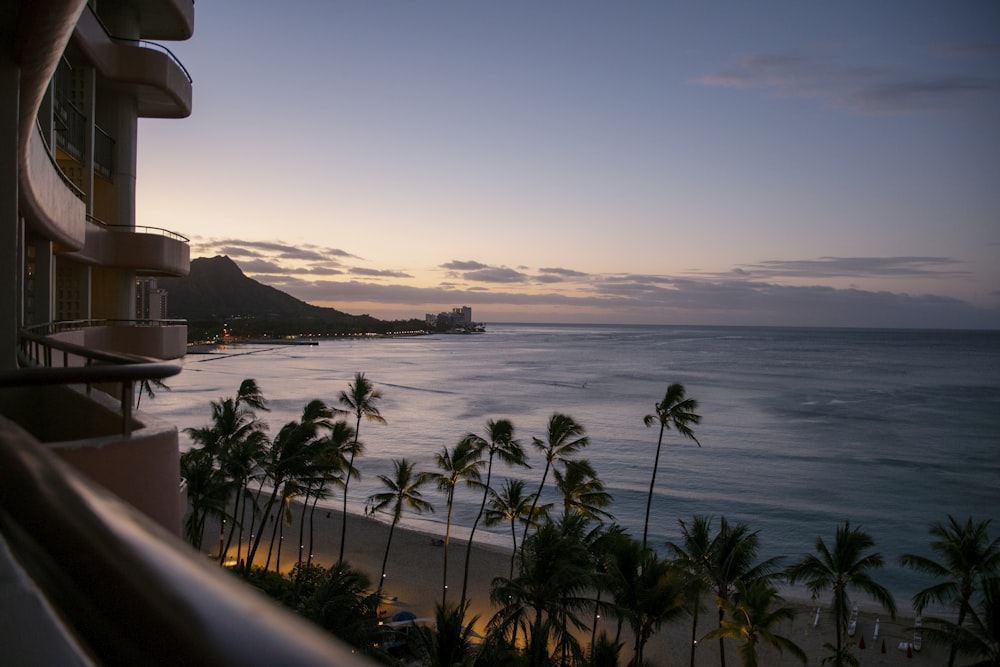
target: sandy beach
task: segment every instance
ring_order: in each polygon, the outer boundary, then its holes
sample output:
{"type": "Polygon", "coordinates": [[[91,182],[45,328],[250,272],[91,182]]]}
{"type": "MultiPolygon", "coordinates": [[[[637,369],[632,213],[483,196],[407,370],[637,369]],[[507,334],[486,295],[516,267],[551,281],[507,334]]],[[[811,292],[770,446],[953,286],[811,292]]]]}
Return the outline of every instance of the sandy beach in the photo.
{"type": "MultiPolygon", "coordinates": [[[[421,618],[433,616],[435,603],[441,600],[443,548],[435,543],[445,535],[423,533],[397,527],[394,533],[383,591],[384,595],[396,599],[386,603],[387,616],[406,610],[421,618]]],[[[922,650],[909,657],[898,645],[912,640],[912,618],[902,617],[892,620],[862,599],[857,599],[860,610],[857,632],[849,641],[857,648],[863,637],[866,649],[855,651],[863,665],[923,665],[931,667],[946,664],[948,651],[924,641],[922,650]],[[876,618],[879,622],[878,636],[874,637],[876,618]]],[[[489,602],[490,584],[495,576],[508,576],[511,551],[476,543],[472,550],[469,579],[470,617],[479,616],[473,627],[481,632],[494,612],[489,602]]],[[[389,529],[388,517],[370,518],[349,514],[345,559],[353,566],[367,573],[375,586],[379,575],[389,529]]],[[[801,611],[782,633],[797,643],[809,657],[808,665],[817,665],[828,652],[822,644],[835,642],[835,629],[828,612],[829,596],[820,601],[822,607],[818,624],[814,628],[815,606],[806,598],[796,601],[790,593],[785,597],[801,611]]],[[[690,619],[663,627],[651,640],[646,649],[646,658],[656,666],[689,665],[690,619]]],[[[320,509],[315,513],[314,563],[330,566],[338,557],[341,522],[339,512],[320,509]]],[[[449,553],[448,601],[456,602],[461,595],[466,541],[452,538],[449,553]]],[[[298,512],[296,508],[296,523],[285,527],[281,563],[281,571],[289,571],[298,559],[298,512]]],[[[708,667],[719,664],[718,639],[697,646],[695,665],[708,667]]],[[[791,656],[778,654],[768,647],[761,649],[761,664],[782,667],[803,664],[791,656]]],[[[713,627],[716,611],[710,599],[699,621],[698,634],[702,635],[713,627]]],[[[208,525],[203,551],[219,554],[218,527],[208,525]]],[[[726,640],[726,665],[740,665],[736,641],[726,640]]],[[[624,665],[631,656],[631,635],[626,628],[623,632],[624,647],[620,663],[624,665]]],[[[615,620],[598,625],[598,631],[615,632],[615,620]]],[[[266,557],[266,543],[262,543],[257,560],[260,565],[266,557]]],[[[909,609],[909,600],[896,600],[900,609],[909,609]]]]}

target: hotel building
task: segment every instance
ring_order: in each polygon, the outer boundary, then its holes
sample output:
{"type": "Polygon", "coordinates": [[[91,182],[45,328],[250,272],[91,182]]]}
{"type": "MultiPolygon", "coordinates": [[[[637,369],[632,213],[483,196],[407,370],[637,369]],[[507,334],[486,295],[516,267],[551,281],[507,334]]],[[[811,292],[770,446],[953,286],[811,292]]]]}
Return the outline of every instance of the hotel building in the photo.
{"type": "Polygon", "coordinates": [[[177,428],[132,409],[143,383],[177,374],[188,336],[184,322],[165,320],[152,277],[186,275],[190,261],[188,240],[175,230],[151,228],[136,219],[137,139],[139,118],[184,118],[192,112],[192,79],[164,42],[191,39],[194,29],[194,0],[3,0],[0,6],[0,407],[0,645],[9,664],[355,664],[344,648],[222,577],[178,539],[185,502],[179,473],[177,428]]]}

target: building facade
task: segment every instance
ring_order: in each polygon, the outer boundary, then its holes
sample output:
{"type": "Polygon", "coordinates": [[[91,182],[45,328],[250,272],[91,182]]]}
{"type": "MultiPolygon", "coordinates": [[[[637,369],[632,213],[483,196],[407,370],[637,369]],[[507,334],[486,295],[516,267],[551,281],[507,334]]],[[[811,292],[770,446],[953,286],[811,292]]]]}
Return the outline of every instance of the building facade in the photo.
{"type": "Polygon", "coordinates": [[[0,371],[15,385],[18,372],[63,369],[66,377],[97,365],[121,365],[120,377],[108,382],[47,382],[0,388],[0,413],[71,464],[176,533],[180,528],[179,478],[176,428],[124,409],[144,380],[130,362],[154,364],[184,356],[187,335],[184,323],[165,321],[161,298],[150,279],[160,275],[184,276],[190,268],[189,241],[175,231],[151,228],[136,219],[137,140],[139,118],[184,118],[192,112],[192,82],[187,70],[162,42],[191,38],[194,27],[193,0],[9,0],[0,5],[0,272],[0,371]]]}

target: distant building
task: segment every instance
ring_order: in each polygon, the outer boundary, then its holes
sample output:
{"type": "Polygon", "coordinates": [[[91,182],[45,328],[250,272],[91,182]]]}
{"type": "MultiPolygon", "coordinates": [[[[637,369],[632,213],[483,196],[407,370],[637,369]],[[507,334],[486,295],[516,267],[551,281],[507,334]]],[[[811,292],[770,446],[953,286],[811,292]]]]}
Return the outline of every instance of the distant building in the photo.
{"type": "Polygon", "coordinates": [[[138,278],[135,282],[135,304],[137,320],[158,320],[167,319],[168,315],[167,301],[168,297],[167,291],[157,286],[156,278],[138,278]]]}
{"type": "Polygon", "coordinates": [[[436,314],[429,313],[425,315],[425,320],[428,325],[439,330],[450,331],[456,330],[471,331],[476,326],[472,318],[472,311],[471,307],[465,306],[453,308],[451,312],[443,312],[436,314]]]}

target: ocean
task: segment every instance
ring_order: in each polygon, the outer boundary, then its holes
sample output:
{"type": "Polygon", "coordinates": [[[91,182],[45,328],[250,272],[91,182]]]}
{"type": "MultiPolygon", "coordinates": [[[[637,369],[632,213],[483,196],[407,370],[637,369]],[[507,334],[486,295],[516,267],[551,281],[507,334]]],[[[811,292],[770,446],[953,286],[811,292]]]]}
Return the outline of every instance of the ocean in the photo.
{"type": "MultiPolygon", "coordinates": [[[[152,399],[143,398],[142,409],[182,428],[207,425],[210,401],[234,395],[243,378],[256,378],[272,409],[263,415],[274,433],[314,397],[331,404],[360,371],[384,394],[378,405],[387,425],[361,423],[365,455],[356,461],[363,479],[350,485],[349,507],[360,514],[368,495],[381,490],[377,475],[392,473],[392,459],[406,457],[432,471],[434,454],[471,431],[484,434],[487,418],[510,418],[535,467],[529,470],[494,467],[495,489],[508,477],[524,478],[528,492],[538,488],[544,462],[531,444],[532,436],[544,439],[548,419],[553,412],[566,413],[584,425],[592,443],[578,457],[589,459],[615,500],[610,512],[639,539],[659,427],[642,424],[672,382],[682,383],[704,419],[694,430],[701,446],[666,431],[650,521],[650,543],[665,554],[664,542],[680,538],[678,520],[701,514],[743,522],[760,533],[761,557],[784,556],[786,564],[812,552],[817,536],[831,544],[836,527],[848,520],[871,534],[888,565],[875,578],[895,593],[901,611],[908,611],[911,595],[931,582],[897,565],[901,553],[930,555],[928,527],[946,517],[992,519],[992,537],[1000,533],[1000,332],[497,324],[481,335],[436,335],[409,338],[330,340],[314,345],[238,345],[185,357],[183,371],[152,399]]],[[[456,495],[452,534],[468,534],[481,496],[461,486],[456,495]]],[[[439,510],[433,515],[403,519],[410,528],[444,534],[445,498],[430,485],[424,495],[439,510]]],[[[506,548],[511,547],[509,528],[479,529],[476,538],[506,548]]],[[[192,445],[182,432],[182,451],[192,445]]]]}

